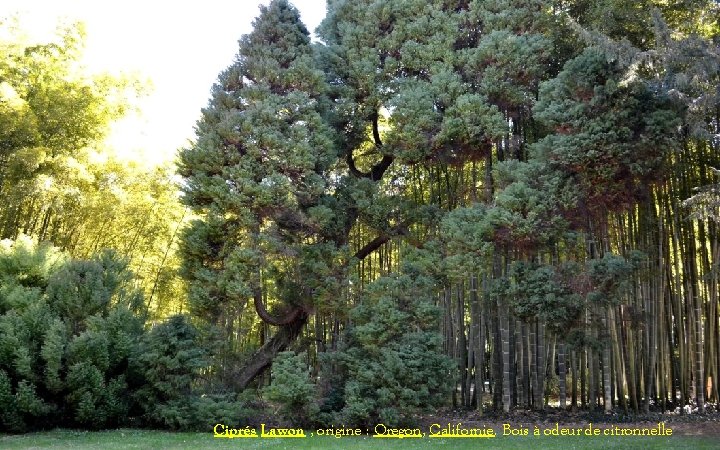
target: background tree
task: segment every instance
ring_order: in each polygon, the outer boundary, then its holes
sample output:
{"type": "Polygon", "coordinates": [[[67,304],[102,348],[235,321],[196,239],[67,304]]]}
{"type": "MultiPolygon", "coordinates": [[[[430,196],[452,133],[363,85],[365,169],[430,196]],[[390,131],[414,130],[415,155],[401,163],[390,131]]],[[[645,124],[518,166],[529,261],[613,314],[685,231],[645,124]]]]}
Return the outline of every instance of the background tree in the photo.
{"type": "MultiPolygon", "coordinates": [[[[27,214],[37,191],[52,183],[55,176],[61,176],[66,169],[73,169],[88,147],[99,142],[107,132],[110,122],[121,116],[128,103],[113,100],[124,97],[120,94],[132,87],[126,80],[104,76],[92,78],[84,74],[77,65],[84,34],[82,25],[76,24],[63,29],[54,43],[32,45],[23,41],[18,30],[7,20],[1,26],[10,32],[10,39],[1,43],[3,61],[0,65],[0,81],[2,88],[2,126],[0,162],[0,193],[3,199],[2,238],[13,238],[26,229],[28,220],[27,214]]],[[[78,182],[81,177],[74,176],[78,182]]]]}
{"type": "Polygon", "coordinates": [[[60,28],[56,37],[47,43],[30,42],[16,21],[10,19],[0,22],[4,37],[0,45],[3,58],[0,68],[0,194],[4,206],[0,210],[0,233],[5,239],[25,234],[41,241],[49,241],[78,258],[87,259],[104,248],[112,248],[127,257],[143,288],[148,302],[147,309],[159,316],[183,308],[179,299],[182,290],[181,281],[174,276],[179,265],[174,252],[178,227],[184,216],[170,168],[153,168],[109,158],[104,141],[111,124],[132,107],[133,101],[144,89],[138,80],[130,76],[90,75],[80,63],[84,38],[83,25],[75,24],[60,28]]]}

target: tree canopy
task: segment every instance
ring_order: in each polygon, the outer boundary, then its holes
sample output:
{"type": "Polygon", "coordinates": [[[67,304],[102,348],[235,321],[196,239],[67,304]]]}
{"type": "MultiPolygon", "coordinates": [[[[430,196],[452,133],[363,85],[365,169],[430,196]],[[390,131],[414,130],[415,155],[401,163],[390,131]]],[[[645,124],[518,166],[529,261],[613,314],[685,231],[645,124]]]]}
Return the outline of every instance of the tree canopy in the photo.
{"type": "MultiPolygon", "coordinates": [[[[480,403],[480,381],[489,377],[496,383],[494,405],[544,405],[545,373],[556,371],[545,360],[546,338],[556,348],[584,352],[594,394],[603,386],[602,405],[612,406],[610,370],[602,370],[630,344],[606,329],[633,307],[652,312],[661,298],[642,289],[642,301],[630,295],[650,277],[679,273],[662,262],[668,232],[660,225],[675,216],[680,198],[675,180],[689,163],[707,178],[717,141],[698,131],[713,127],[717,95],[694,74],[717,75],[717,33],[707,33],[706,13],[717,8],[706,1],[674,9],[661,2],[646,2],[647,9],[618,3],[482,1],[331,1],[314,43],[294,7],[284,0],[276,0],[262,8],[251,33],[240,39],[237,60],[220,76],[197,128],[197,142],[181,151],[180,174],[185,178],[183,202],[199,216],[182,238],[183,271],[193,312],[222,329],[230,352],[246,352],[228,371],[228,381],[243,389],[269,365],[277,352],[290,348],[318,355],[317,371],[345,386],[343,415],[358,407],[356,421],[390,414],[379,398],[375,406],[354,404],[365,375],[348,365],[358,353],[370,358],[369,335],[377,339],[407,320],[393,317],[423,302],[402,295],[419,287],[438,308],[441,326],[418,323],[419,329],[443,333],[443,352],[457,362],[463,404],[480,403]],[[323,363],[323,353],[336,354],[345,363],[323,363]],[[681,22],[691,10],[699,15],[693,23],[681,22]],[[662,227],[644,242],[648,226],[662,227]],[[330,364],[337,372],[322,372],[330,364]]],[[[658,394],[652,374],[643,384],[644,396],[627,386],[636,400],[658,394]]],[[[657,342],[659,329],[648,325],[642,346],[657,342]]],[[[625,361],[624,371],[652,363],[649,354],[643,362],[625,361]]],[[[689,204],[706,204],[707,188],[689,204]]],[[[398,331],[397,343],[409,338],[410,330],[398,331]]],[[[688,316],[689,325],[699,332],[699,319],[688,316]]]]}
{"type": "Polygon", "coordinates": [[[250,33],[240,38],[237,56],[219,76],[196,125],[196,138],[177,154],[178,185],[168,167],[148,168],[102,155],[107,126],[131,106],[132,80],[109,76],[89,76],[78,63],[83,36],[81,25],[66,28],[53,43],[29,44],[16,35],[0,45],[0,201],[0,336],[0,428],[23,431],[42,419],[50,425],[100,427],[136,424],[174,428],[200,428],[225,420],[248,419],[269,402],[283,419],[299,426],[409,425],[423,410],[442,406],[506,412],[549,407],[639,411],[697,408],[718,402],[720,314],[718,310],[720,77],[718,5],[713,1],[659,2],[492,0],[330,0],[314,39],[288,0],[273,0],[261,8],[250,33]]]}

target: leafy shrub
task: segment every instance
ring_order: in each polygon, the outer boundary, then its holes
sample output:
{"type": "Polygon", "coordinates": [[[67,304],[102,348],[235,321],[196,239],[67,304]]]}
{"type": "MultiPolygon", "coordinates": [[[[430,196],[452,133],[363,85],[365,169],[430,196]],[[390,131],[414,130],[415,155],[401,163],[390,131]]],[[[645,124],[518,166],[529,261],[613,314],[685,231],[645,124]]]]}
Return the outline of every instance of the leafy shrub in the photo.
{"type": "Polygon", "coordinates": [[[138,352],[144,321],[138,310],[141,297],[130,285],[132,275],[127,269],[126,263],[111,252],[105,252],[88,261],[69,260],[56,249],[45,245],[36,245],[26,237],[13,242],[5,240],[0,247],[0,409],[0,429],[23,431],[31,427],[60,425],[101,428],[125,423],[131,409],[130,388],[125,378],[130,358],[138,352]]]}
{"type": "Polygon", "coordinates": [[[20,432],[35,427],[69,426],[96,429],[138,423],[136,418],[141,417],[149,425],[179,429],[210,429],[217,422],[238,423],[252,416],[252,410],[233,396],[203,396],[196,385],[203,369],[209,366],[211,360],[201,346],[199,334],[186,317],[176,316],[146,332],[142,298],[133,285],[133,276],[124,261],[111,252],[104,252],[89,260],[72,260],[50,246],[36,244],[25,237],[14,241],[3,241],[0,245],[0,429],[20,432]]]}
{"type": "Polygon", "coordinates": [[[354,426],[362,426],[380,422],[390,426],[405,424],[418,410],[443,403],[447,397],[448,389],[447,379],[453,367],[452,361],[442,354],[442,342],[437,322],[440,315],[431,298],[434,288],[432,280],[421,276],[391,275],[378,279],[369,285],[360,302],[351,312],[352,326],[346,330],[344,348],[326,357],[325,363],[339,367],[344,399],[343,406],[337,413],[336,422],[354,426]]]}
{"type": "Polygon", "coordinates": [[[183,315],[175,315],[153,328],[142,338],[140,354],[133,362],[147,383],[136,391],[135,398],[144,412],[145,423],[154,426],[179,430],[190,430],[207,431],[218,423],[243,423],[252,417],[253,412],[246,403],[236,400],[234,394],[220,395],[204,395],[197,382],[211,363],[210,353],[203,348],[200,334],[187,317],[183,315]]]}
{"type": "Polygon", "coordinates": [[[263,391],[267,399],[280,405],[280,414],[296,426],[306,426],[313,422],[319,410],[316,400],[316,386],[311,379],[310,370],[305,355],[287,351],[279,353],[273,362],[271,373],[272,383],[263,391]]]}

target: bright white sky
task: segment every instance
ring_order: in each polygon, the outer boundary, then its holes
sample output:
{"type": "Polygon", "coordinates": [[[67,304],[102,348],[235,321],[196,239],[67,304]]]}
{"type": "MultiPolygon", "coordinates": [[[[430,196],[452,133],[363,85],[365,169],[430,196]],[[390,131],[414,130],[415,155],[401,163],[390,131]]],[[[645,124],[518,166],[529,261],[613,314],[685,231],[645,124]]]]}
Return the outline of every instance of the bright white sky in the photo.
{"type": "MultiPolygon", "coordinates": [[[[220,72],[232,63],[238,47],[237,42],[241,35],[249,33],[260,4],[267,4],[270,0],[183,0],[171,1],[149,0],[102,1],[96,0],[1,0],[0,5],[0,18],[19,12],[23,28],[40,35],[52,35],[60,19],[85,22],[87,34],[85,64],[90,71],[117,73],[136,72],[152,81],[153,91],[140,103],[141,113],[124,120],[115,127],[109,144],[125,157],[153,162],[165,161],[174,157],[178,148],[184,146],[194,135],[193,127],[209,97],[210,89],[220,72]]],[[[300,10],[303,21],[312,33],[325,15],[325,0],[293,0],[293,4],[300,10]]]]}

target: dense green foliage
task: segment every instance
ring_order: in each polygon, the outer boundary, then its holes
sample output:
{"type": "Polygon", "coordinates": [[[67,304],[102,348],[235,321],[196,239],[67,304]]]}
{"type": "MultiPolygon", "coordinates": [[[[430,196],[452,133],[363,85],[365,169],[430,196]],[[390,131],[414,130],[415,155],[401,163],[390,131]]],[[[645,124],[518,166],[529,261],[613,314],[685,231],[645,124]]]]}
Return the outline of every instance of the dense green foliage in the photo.
{"type": "Polygon", "coordinates": [[[390,274],[379,278],[369,285],[360,302],[350,312],[351,325],[346,329],[343,343],[338,351],[330,354],[326,361],[339,369],[339,376],[330,380],[331,389],[340,390],[343,394],[344,405],[330,423],[350,423],[367,426],[381,423],[391,426],[412,424],[414,415],[430,407],[436,407],[445,403],[450,387],[445,381],[452,368],[452,362],[441,353],[443,340],[438,332],[439,312],[432,299],[434,283],[428,278],[412,278],[408,275],[390,274]]]}
{"type": "MultiPolygon", "coordinates": [[[[492,379],[493,407],[545,406],[546,375],[555,378],[556,349],[561,390],[565,389],[568,356],[576,387],[582,363],[583,403],[603,403],[609,410],[613,392],[627,392],[637,409],[640,388],[626,379],[645,372],[643,399],[658,394],[655,355],[632,359],[659,341],[660,325],[647,325],[658,298],[671,290],[652,291],[646,280],[682,276],[679,266],[664,276],[654,271],[656,260],[680,262],[676,243],[672,255],[657,255],[669,247],[668,241],[651,243],[648,226],[676,206],[658,203],[678,182],[688,189],[688,175],[672,182],[682,150],[708,153],[709,159],[684,163],[698,166],[704,180],[715,148],[717,92],[701,78],[717,79],[717,42],[708,39],[706,15],[718,8],[709,2],[695,2],[676,9],[659,2],[644,2],[648,10],[615,2],[422,1],[331,0],[314,45],[292,5],[280,0],[262,8],[253,32],[242,39],[236,62],[222,74],[199,124],[197,142],[181,152],[180,173],[186,178],[184,201],[199,217],[183,236],[184,273],[195,313],[220,329],[240,361],[226,360],[233,385],[244,389],[267,368],[278,353],[294,346],[306,350],[322,382],[316,388],[321,415],[352,423],[403,422],[417,407],[431,405],[448,393],[446,378],[457,380],[452,402],[482,408],[483,380],[492,379]],[[457,364],[457,372],[439,357],[442,352],[457,364]],[[693,24],[681,23],[692,11],[698,18],[693,24]]],[[[300,360],[284,358],[271,378],[270,398],[308,418],[312,390],[300,360]],[[297,397],[280,395],[283,383],[297,387],[297,397]]],[[[697,289],[706,296],[716,333],[716,286],[712,282],[697,289]]],[[[693,252],[715,255],[716,251],[701,243],[693,252]]],[[[696,352],[693,380],[703,374],[696,352]]],[[[699,337],[699,317],[686,315],[699,337]]],[[[703,194],[688,204],[709,204],[703,194]]],[[[692,344],[702,351],[702,336],[692,344]]],[[[627,408],[625,393],[616,397],[627,408]]]]}
{"type": "Polygon", "coordinates": [[[22,431],[38,423],[95,428],[129,424],[184,429],[254,421],[258,395],[287,422],[300,425],[409,425],[422,410],[443,405],[481,409],[543,409],[556,395],[560,406],[632,410],[705,407],[707,400],[719,403],[720,342],[718,197],[720,82],[718,4],[710,1],[660,2],[497,0],[330,0],[315,41],[288,0],[273,0],[261,8],[252,32],[240,39],[236,60],[220,75],[196,128],[197,139],[179,152],[183,212],[166,169],[144,169],[100,156],[108,125],[128,107],[132,83],[121,78],[85,76],[78,63],[82,28],[69,27],[57,42],[34,45],[14,36],[0,45],[0,236],[10,238],[0,249],[0,427],[22,431]]]}
{"type": "Polygon", "coordinates": [[[211,352],[207,349],[198,330],[191,324],[186,316],[177,315],[169,318],[146,333],[139,345],[140,353],[135,362],[147,383],[134,392],[134,397],[144,412],[144,423],[154,426],[179,430],[207,430],[218,423],[231,423],[235,421],[254,422],[251,417],[253,411],[247,404],[236,400],[234,395],[207,395],[198,381],[203,371],[207,371],[211,364],[211,352]]]}
{"type": "Polygon", "coordinates": [[[318,419],[319,408],[317,404],[317,389],[312,377],[310,369],[307,363],[307,355],[302,353],[296,354],[292,352],[280,352],[272,364],[272,383],[264,390],[264,394],[267,399],[280,405],[279,414],[295,426],[306,427],[318,419]]]}
{"type": "Polygon", "coordinates": [[[134,287],[127,263],[111,252],[104,252],[90,260],[71,259],[57,249],[46,244],[39,245],[24,236],[16,241],[2,241],[0,252],[0,429],[14,431],[61,426],[96,429],[126,425],[148,425],[179,429],[206,429],[219,421],[229,421],[248,416],[250,409],[230,395],[205,396],[198,381],[200,373],[211,365],[210,353],[205,351],[198,330],[183,316],[174,316],[147,331],[142,294],[134,287]]]}
{"type": "Polygon", "coordinates": [[[0,376],[2,386],[2,427],[16,432],[31,427],[65,424],[93,428],[100,428],[126,423],[129,416],[135,380],[131,376],[130,366],[138,354],[138,342],[143,333],[143,319],[138,313],[141,297],[130,285],[126,264],[110,253],[104,253],[91,260],[68,260],[55,249],[46,245],[36,247],[27,237],[14,242],[4,241],[0,256],[2,267],[0,333],[0,376]]]}

